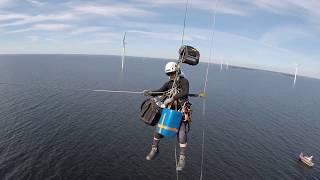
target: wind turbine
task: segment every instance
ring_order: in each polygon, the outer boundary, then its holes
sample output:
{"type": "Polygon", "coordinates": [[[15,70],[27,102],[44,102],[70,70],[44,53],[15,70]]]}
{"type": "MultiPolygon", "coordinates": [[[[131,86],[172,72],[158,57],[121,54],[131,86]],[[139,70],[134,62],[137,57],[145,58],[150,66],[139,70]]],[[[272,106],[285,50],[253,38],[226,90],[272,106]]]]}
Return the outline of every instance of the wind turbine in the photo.
{"type": "Polygon", "coordinates": [[[220,65],[220,72],[221,72],[223,68],[223,63],[221,58],[220,65]]]}
{"type": "Polygon", "coordinates": [[[226,70],[230,69],[229,68],[229,62],[227,60],[226,65],[226,70]]]}
{"type": "Polygon", "coordinates": [[[296,82],[296,80],[298,72],[298,66],[299,66],[296,62],[295,66],[296,65],[294,78],[294,82],[293,83],[295,84],[293,84],[295,88],[296,82]]]}
{"type": "Polygon", "coordinates": [[[125,53],[126,49],[124,48],[126,48],[126,44],[127,44],[125,40],[126,40],[126,32],[125,32],[123,37],[122,46],[123,49],[122,54],[122,72],[124,72],[124,65],[125,53]]]}

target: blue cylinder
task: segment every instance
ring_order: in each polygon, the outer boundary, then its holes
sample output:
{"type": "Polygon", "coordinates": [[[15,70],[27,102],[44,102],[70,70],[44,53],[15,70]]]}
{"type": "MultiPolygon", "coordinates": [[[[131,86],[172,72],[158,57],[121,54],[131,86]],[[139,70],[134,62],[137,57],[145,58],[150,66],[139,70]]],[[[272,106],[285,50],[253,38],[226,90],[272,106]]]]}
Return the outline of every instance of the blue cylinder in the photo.
{"type": "Polygon", "coordinates": [[[159,122],[158,122],[156,131],[160,134],[166,137],[168,137],[175,136],[179,130],[182,118],[182,113],[177,111],[165,108],[162,111],[162,113],[159,122]]]}

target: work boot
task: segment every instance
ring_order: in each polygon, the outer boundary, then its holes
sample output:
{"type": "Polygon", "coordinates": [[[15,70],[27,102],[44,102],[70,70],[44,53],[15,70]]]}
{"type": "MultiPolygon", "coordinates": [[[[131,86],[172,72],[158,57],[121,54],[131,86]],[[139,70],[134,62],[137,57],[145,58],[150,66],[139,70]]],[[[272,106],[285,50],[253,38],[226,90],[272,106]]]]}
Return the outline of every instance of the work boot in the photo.
{"type": "Polygon", "coordinates": [[[186,159],[185,155],[180,155],[178,164],[177,165],[176,170],[178,171],[182,171],[184,169],[186,162],[185,158],[186,159]]]}
{"type": "Polygon", "coordinates": [[[154,146],[152,146],[152,148],[148,155],[146,156],[146,160],[152,160],[158,155],[159,151],[158,147],[154,146]]]}

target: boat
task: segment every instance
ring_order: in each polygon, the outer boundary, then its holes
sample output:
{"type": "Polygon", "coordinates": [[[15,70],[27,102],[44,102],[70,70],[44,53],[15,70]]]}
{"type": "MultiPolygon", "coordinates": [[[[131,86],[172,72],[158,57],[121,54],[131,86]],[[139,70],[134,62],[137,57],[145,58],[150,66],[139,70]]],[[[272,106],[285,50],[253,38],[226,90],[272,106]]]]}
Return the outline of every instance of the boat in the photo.
{"type": "Polygon", "coordinates": [[[313,156],[309,156],[308,158],[308,156],[304,156],[302,152],[301,152],[299,156],[299,160],[310,167],[313,167],[314,165],[314,163],[312,161],[313,156]]]}

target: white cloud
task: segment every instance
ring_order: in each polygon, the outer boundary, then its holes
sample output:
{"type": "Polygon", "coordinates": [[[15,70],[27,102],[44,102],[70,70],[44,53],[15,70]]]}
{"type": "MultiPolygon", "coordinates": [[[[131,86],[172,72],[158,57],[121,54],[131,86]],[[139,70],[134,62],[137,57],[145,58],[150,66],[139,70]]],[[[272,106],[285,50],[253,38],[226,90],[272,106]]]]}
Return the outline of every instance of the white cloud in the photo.
{"type": "MultiPolygon", "coordinates": [[[[284,14],[298,16],[309,16],[320,15],[320,0],[309,0],[305,1],[301,0],[236,0],[198,0],[196,1],[189,1],[189,8],[192,9],[208,10],[211,11],[216,9],[218,13],[227,14],[238,15],[243,16],[248,15],[253,12],[254,9],[258,11],[262,9],[270,12],[280,14],[284,14]],[[216,7],[216,2],[219,4],[216,7]]],[[[138,1],[139,2],[145,4],[145,6],[164,6],[171,7],[184,8],[186,1],[184,0],[135,0],[134,2],[138,1]]]]}
{"type": "MultiPolygon", "coordinates": [[[[50,42],[46,50],[40,47],[32,48],[38,52],[49,51],[62,52],[66,53],[75,51],[85,53],[96,52],[119,54],[122,35],[124,31],[128,31],[128,54],[140,56],[167,57],[176,58],[177,54],[176,50],[180,45],[182,30],[181,20],[176,25],[174,20],[169,20],[167,25],[158,23],[167,20],[172,15],[176,17],[176,15],[182,16],[185,6],[185,0],[130,0],[126,3],[120,3],[114,0],[107,1],[97,0],[92,1],[72,0],[67,3],[51,3],[56,5],[49,8],[49,2],[37,0],[21,0],[36,7],[44,6],[40,8],[32,8],[33,12],[29,9],[25,11],[19,5],[16,0],[0,0],[0,6],[12,2],[13,12],[6,12],[0,11],[0,29],[4,28],[1,34],[5,36],[5,31],[12,33],[39,31],[50,31],[50,35],[55,38],[64,37],[60,41],[40,36],[42,32],[35,32],[35,36],[25,36],[33,33],[14,34],[14,36],[22,36],[16,44],[18,48],[23,49],[23,41],[53,41],[60,42],[62,46],[50,46],[50,42]],[[155,18],[147,18],[151,15],[160,15],[155,18]],[[135,22],[127,22],[133,18],[135,22]],[[90,35],[90,37],[83,37],[83,35],[90,35]],[[172,10],[177,12],[167,12],[172,10]],[[118,18],[123,18],[120,22],[118,18]]],[[[216,9],[218,13],[239,16],[253,16],[270,18],[269,11],[273,14],[300,21],[302,25],[298,27],[290,26],[282,19],[275,21],[268,19],[271,23],[276,25],[268,27],[263,25],[259,27],[254,27],[252,36],[258,39],[251,39],[237,34],[245,34],[244,29],[230,29],[230,24],[243,22],[250,19],[259,20],[255,17],[235,17],[230,21],[222,22],[226,19],[230,19],[230,16],[218,16],[219,25],[218,29],[230,30],[235,34],[217,31],[214,45],[216,49],[215,57],[231,58],[230,63],[262,65],[267,66],[274,65],[273,62],[287,64],[297,60],[311,62],[313,57],[303,49],[299,52],[298,48],[303,46],[294,47],[295,51],[286,49],[285,45],[291,42],[296,42],[298,37],[304,37],[306,41],[310,40],[310,37],[305,38],[311,31],[312,25],[320,31],[320,13],[319,0],[310,0],[306,1],[292,0],[218,0],[217,9],[215,5],[216,0],[189,0],[190,22],[188,19],[185,35],[185,40],[199,49],[203,59],[208,58],[212,29],[202,29],[197,27],[209,26],[209,13],[216,9]],[[194,22],[195,17],[208,18],[194,22]],[[282,23],[279,28],[277,23],[282,23]]],[[[12,49],[17,48],[12,45],[12,49]]]]}
{"type": "Polygon", "coordinates": [[[0,7],[6,5],[9,1],[10,0],[0,0],[0,7]]]}
{"type": "MultiPolygon", "coordinates": [[[[222,1],[223,0],[218,1],[214,0],[198,0],[194,2],[190,1],[189,2],[189,9],[198,9],[213,12],[211,11],[216,10],[218,13],[235,15],[244,16],[248,14],[250,10],[249,7],[244,4],[232,2],[230,2],[226,0],[222,1]]],[[[138,0],[138,2],[145,4],[142,6],[163,6],[179,8],[185,8],[186,1],[184,0],[151,0],[153,1],[147,0],[138,0]]]]}
{"type": "Polygon", "coordinates": [[[34,29],[41,30],[63,30],[67,29],[71,27],[71,25],[63,24],[36,24],[32,26],[34,29]]]}
{"type": "Polygon", "coordinates": [[[108,44],[113,42],[110,40],[102,40],[98,39],[100,40],[93,40],[86,42],[89,44],[108,44]]]}
{"type": "Polygon", "coordinates": [[[108,32],[103,32],[99,33],[97,33],[93,34],[97,37],[102,38],[117,38],[122,37],[122,34],[118,33],[108,32]]]}
{"type": "Polygon", "coordinates": [[[251,2],[255,5],[266,10],[277,13],[281,13],[281,14],[285,13],[290,14],[296,16],[304,16],[315,15],[319,16],[320,14],[319,7],[320,9],[320,1],[316,0],[300,1],[302,0],[284,0],[280,1],[276,0],[256,0],[252,1],[249,2],[251,2]]]}
{"type": "MultiPolygon", "coordinates": [[[[290,27],[285,27],[281,28],[275,29],[269,33],[267,33],[260,39],[254,39],[232,33],[225,32],[217,30],[215,32],[216,34],[214,42],[215,52],[215,58],[224,58],[229,59],[231,64],[246,64],[252,67],[256,67],[264,69],[268,66],[275,66],[272,68],[279,68],[286,69],[286,65],[291,62],[298,61],[302,62],[305,61],[313,61],[312,57],[306,55],[302,52],[295,51],[291,51],[280,45],[295,40],[293,37],[299,37],[307,35],[302,31],[297,30],[293,28],[290,31],[290,27]],[[284,37],[283,38],[283,33],[287,33],[289,37],[284,37]],[[273,64],[277,62],[277,66],[273,64]]],[[[141,46],[145,48],[149,48],[144,46],[156,39],[155,44],[149,49],[144,52],[151,57],[163,57],[172,58],[176,57],[176,48],[180,45],[181,37],[180,26],[176,25],[161,24],[136,23],[136,30],[128,30],[128,43],[130,44],[134,43],[137,47],[141,46]],[[158,49],[163,47],[163,43],[168,48],[161,53],[152,51],[152,49],[158,49]]],[[[212,29],[188,27],[186,33],[186,40],[201,51],[202,57],[202,61],[208,59],[210,50],[210,41],[212,33],[212,29]]],[[[128,53],[138,52],[137,50],[131,51],[129,48],[128,53]]],[[[141,54],[135,54],[133,55],[141,56],[141,54]]]]}
{"type": "Polygon", "coordinates": [[[212,11],[216,9],[217,13],[227,14],[243,16],[248,15],[248,14],[250,11],[250,9],[245,4],[241,4],[233,2],[225,1],[219,0],[221,1],[205,0],[200,0],[192,4],[191,8],[195,8],[212,11]]]}
{"type": "MultiPolygon", "coordinates": [[[[177,40],[181,41],[181,34],[165,32],[154,32],[150,31],[134,30],[129,30],[128,33],[136,34],[140,35],[139,34],[144,36],[145,37],[151,38],[154,39],[161,39],[172,40],[176,41],[177,40]]],[[[192,40],[192,38],[186,36],[185,39],[186,40],[192,40]]]]}
{"type": "MultiPolygon", "coordinates": [[[[121,26],[123,26],[128,29],[129,29],[128,32],[136,33],[137,34],[144,35],[148,37],[159,38],[163,38],[173,40],[181,40],[182,32],[182,25],[173,24],[153,23],[133,22],[126,21],[122,21],[121,26]]],[[[198,32],[195,33],[190,30],[195,29],[189,25],[187,28],[186,26],[185,39],[188,40],[207,40],[208,37],[198,32]]]]}
{"type": "Polygon", "coordinates": [[[52,38],[45,38],[45,40],[53,42],[56,42],[56,40],[52,38]]]}
{"type": "Polygon", "coordinates": [[[76,29],[69,34],[73,35],[78,35],[88,33],[93,33],[103,31],[107,29],[106,27],[100,27],[97,26],[93,27],[83,27],[85,28],[80,27],[76,29]]]}
{"type": "Polygon", "coordinates": [[[150,5],[158,6],[169,5],[177,5],[184,4],[187,2],[184,0],[155,0],[151,1],[147,0],[136,0],[136,1],[144,3],[150,5]]]}
{"type": "MultiPolygon", "coordinates": [[[[288,24],[284,22],[276,27],[271,27],[269,31],[265,32],[260,38],[260,42],[267,44],[275,48],[280,49],[286,49],[291,46],[303,47],[298,44],[306,44],[310,43],[317,44],[316,41],[319,40],[320,28],[320,20],[319,22],[320,14],[320,0],[310,0],[306,1],[296,0],[284,0],[280,1],[276,0],[253,0],[255,1],[247,0],[257,7],[259,11],[264,10],[276,14],[284,16],[288,16],[295,20],[301,22],[298,24],[288,24]]],[[[298,53],[303,53],[306,49],[299,49],[297,48],[293,51],[301,51],[298,53]]]]}
{"type": "MultiPolygon", "coordinates": [[[[171,32],[163,31],[165,32],[156,31],[152,31],[134,30],[130,30],[127,32],[131,34],[141,35],[144,37],[150,38],[153,39],[163,39],[175,41],[181,41],[182,36],[181,33],[171,32]]],[[[185,41],[191,41],[195,39],[205,40],[207,38],[203,36],[198,34],[193,34],[191,35],[185,35],[184,38],[185,41]]]]}
{"type": "Polygon", "coordinates": [[[274,46],[280,47],[284,47],[289,43],[291,43],[297,40],[306,38],[312,36],[312,33],[308,32],[308,30],[302,29],[298,27],[292,26],[282,26],[272,29],[272,30],[267,32],[260,38],[260,42],[267,44],[270,44],[274,46]]]}
{"type": "Polygon", "coordinates": [[[44,14],[36,15],[32,15],[14,14],[8,14],[2,15],[1,14],[0,19],[5,20],[20,19],[14,22],[0,24],[0,27],[5,27],[21,25],[32,23],[34,23],[46,21],[64,21],[77,19],[78,18],[74,15],[70,13],[64,13],[60,14],[52,14],[42,15],[44,14]]]}
{"type": "Polygon", "coordinates": [[[250,2],[254,5],[258,7],[259,8],[276,13],[278,13],[283,14],[288,13],[289,10],[293,8],[292,4],[289,1],[285,0],[280,1],[276,0],[255,0],[250,2]]]}
{"type": "Polygon", "coordinates": [[[27,36],[26,38],[34,42],[42,40],[40,41],[58,42],[54,39],[52,38],[47,38],[39,36],[31,35],[32,36],[27,36]]]}
{"type": "Polygon", "coordinates": [[[28,18],[28,17],[27,15],[19,14],[0,14],[0,21],[2,21],[15,20],[28,18]]]}
{"type": "Polygon", "coordinates": [[[46,3],[35,0],[25,0],[35,6],[41,6],[46,5],[44,4],[46,3]]]}
{"type": "Polygon", "coordinates": [[[319,32],[318,26],[319,28],[320,24],[320,23],[318,19],[320,18],[320,1],[318,0],[309,0],[305,1],[301,0],[280,0],[282,1],[276,0],[247,0],[247,1],[255,6],[256,6],[258,11],[262,9],[263,10],[277,14],[291,16],[302,20],[302,23],[306,23],[309,27],[306,28],[312,29],[312,28],[318,31],[319,32]]]}
{"type": "Polygon", "coordinates": [[[27,36],[26,38],[34,42],[37,41],[41,40],[40,39],[40,37],[38,36],[27,36]]]}
{"type": "Polygon", "coordinates": [[[154,14],[153,12],[147,11],[143,9],[127,5],[123,4],[125,5],[108,5],[104,6],[100,5],[80,5],[73,7],[74,10],[80,13],[90,14],[94,14],[104,16],[110,17],[129,16],[149,16],[154,14]]]}
{"type": "Polygon", "coordinates": [[[73,26],[65,24],[52,24],[46,23],[48,24],[35,24],[33,25],[29,28],[18,29],[10,31],[7,31],[7,33],[18,33],[31,31],[35,31],[39,30],[44,31],[60,31],[69,29],[73,26]]]}

